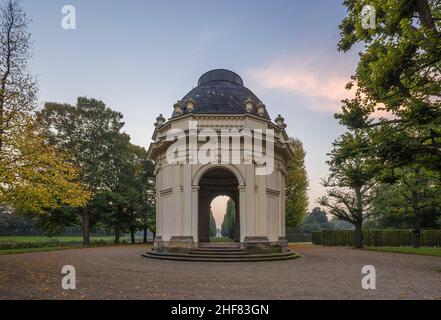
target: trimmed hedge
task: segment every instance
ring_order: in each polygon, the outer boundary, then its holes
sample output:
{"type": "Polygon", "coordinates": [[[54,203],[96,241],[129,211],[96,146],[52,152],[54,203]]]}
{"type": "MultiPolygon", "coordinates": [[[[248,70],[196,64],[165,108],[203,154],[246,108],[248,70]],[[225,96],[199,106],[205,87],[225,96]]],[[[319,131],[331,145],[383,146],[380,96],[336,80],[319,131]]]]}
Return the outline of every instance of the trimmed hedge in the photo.
{"type": "Polygon", "coordinates": [[[289,232],[287,231],[286,235],[288,242],[310,242],[312,241],[311,234],[305,233],[289,232]]]}
{"type": "MultiPolygon", "coordinates": [[[[81,242],[72,241],[68,242],[65,242],[54,239],[55,240],[43,241],[24,242],[6,241],[0,241],[0,250],[23,249],[35,248],[58,247],[62,248],[63,247],[81,246],[81,242]]],[[[98,246],[112,244],[114,241],[98,240],[92,240],[90,246],[98,246]]],[[[122,241],[121,243],[126,243],[126,241],[122,241]]]]}
{"type": "MultiPolygon", "coordinates": [[[[411,230],[372,230],[366,229],[363,230],[364,246],[377,247],[409,247],[413,245],[414,239],[414,232],[411,230]]],[[[355,246],[355,231],[351,230],[324,230],[320,232],[312,232],[312,240],[313,244],[328,246],[355,246]]],[[[422,247],[441,247],[441,230],[423,230],[421,233],[421,237],[420,242],[422,247]]]]}

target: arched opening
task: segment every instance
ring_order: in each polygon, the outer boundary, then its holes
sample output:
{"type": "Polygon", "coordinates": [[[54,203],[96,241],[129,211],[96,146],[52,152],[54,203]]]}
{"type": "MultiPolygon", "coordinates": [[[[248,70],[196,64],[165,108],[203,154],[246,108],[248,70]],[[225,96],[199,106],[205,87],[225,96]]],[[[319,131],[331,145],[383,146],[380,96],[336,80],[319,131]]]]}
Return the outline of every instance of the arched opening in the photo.
{"type": "Polygon", "coordinates": [[[218,196],[212,200],[210,207],[211,208],[210,225],[210,242],[217,243],[234,242],[235,238],[236,226],[236,206],[234,200],[228,196],[221,195],[223,196],[218,196]]]}
{"type": "Polygon", "coordinates": [[[201,178],[199,184],[199,201],[198,224],[199,243],[206,243],[210,242],[210,219],[211,205],[214,199],[219,196],[225,196],[230,198],[234,203],[235,210],[234,215],[234,233],[232,237],[235,242],[240,242],[239,215],[239,184],[235,175],[227,169],[217,167],[207,171],[201,178]]]}

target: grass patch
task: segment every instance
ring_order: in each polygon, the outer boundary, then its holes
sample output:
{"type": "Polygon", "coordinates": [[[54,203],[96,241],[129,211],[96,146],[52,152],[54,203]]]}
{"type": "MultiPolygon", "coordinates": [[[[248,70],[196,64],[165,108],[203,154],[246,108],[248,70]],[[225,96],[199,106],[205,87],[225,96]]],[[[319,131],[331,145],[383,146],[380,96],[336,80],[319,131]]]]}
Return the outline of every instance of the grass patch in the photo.
{"type": "MultiPolygon", "coordinates": [[[[82,243],[83,240],[81,236],[63,236],[48,238],[50,237],[38,236],[7,236],[9,237],[2,236],[0,239],[0,255],[11,254],[37,252],[65,249],[83,248],[82,243]]],[[[90,237],[90,247],[105,246],[110,246],[114,245],[114,237],[110,236],[104,237],[90,237]]],[[[130,237],[120,237],[120,243],[124,244],[130,243],[130,237]]],[[[141,241],[137,241],[139,244],[141,241]]]]}
{"type": "Polygon", "coordinates": [[[412,254],[425,255],[436,256],[440,256],[441,258],[441,248],[435,248],[423,247],[419,248],[405,247],[366,247],[366,250],[374,251],[389,252],[395,253],[412,254]]]}
{"type": "MultiPolygon", "coordinates": [[[[0,236],[0,242],[16,242],[20,243],[37,242],[47,242],[53,240],[70,243],[75,242],[82,243],[83,239],[82,236],[56,236],[51,238],[43,236],[0,236]]],[[[109,242],[114,240],[114,236],[99,236],[97,237],[93,236],[89,238],[92,241],[109,241],[109,242]]],[[[124,240],[128,241],[130,237],[121,237],[121,241],[124,240]]]]}
{"type": "MultiPolygon", "coordinates": [[[[21,254],[28,253],[45,252],[62,250],[81,249],[91,248],[98,247],[105,247],[120,246],[133,245],[130,243],[126,243],[116,244],[108,242],[98,242],[89,246],[83,246],[79,244],[59,246],[52,246],[46,247],[48,246],[34,247],[25,248],[9,249],[4,249],[0,250],[0,255],[21,254]]],[[[139,243],[139,242],[135,245],[148,245],[152,243],[139,243]]]]}
{"type": "Polygon", "coordinates": [[[61,250],[74,249],[81,248],[81,246],[69,246],[71,247],[65,246],[67,247],[42,247],[34,248],[14,249],[10,249],[0,250],[0,255],[19,254],[27,253],[40,252],[44,252],[61,250]]]}
{"type": "Polygon", "coordinates": [[[234,242],[234,240],[229,238],[221,237],[217,238],[219,237],[211,237],[210,240],[210,242],[215,243],[219,243],[234,242]]]}

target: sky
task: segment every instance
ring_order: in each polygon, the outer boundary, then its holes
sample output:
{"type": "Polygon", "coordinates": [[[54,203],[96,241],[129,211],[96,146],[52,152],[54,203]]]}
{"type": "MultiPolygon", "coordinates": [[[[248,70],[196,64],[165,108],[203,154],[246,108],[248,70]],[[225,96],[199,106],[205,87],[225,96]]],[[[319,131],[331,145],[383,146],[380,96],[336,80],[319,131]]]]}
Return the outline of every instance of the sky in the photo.
{"type": "MultiPolygon", "coordinates": [[[[167,117],[171,116],[174,103],[195,87],[200,76],[207,71],[218,68],[229,69],[241,75],[245,83],[265,104],[273,120],[278,114],[284,115],[288,134],[301,140],[307,153],[306,164],[310,186],[308,193],[310,209],[317,206],[316,199],[325,193],[320,180],[328,174],[326,163],[332,142],[345,131],[332,116],[341,108],[340,100],[352,95],[343,88],[354,72],[358,56],[356,50],[346,53],[338,52],[339,31],[338,26],[346,14],[340,0],[127,0],[123,1],[93,0],[23,0],[24,7],[32,22],[30,28],[34,45],[34,55],[29,67],[39,81],[41,103],[48,101],[74,103],[79,95],[101,99],[110,107],[123,113],[126,125],[124,129],[131,137],[133,143],[147,147],[150,143],[156,117],[161,113],[167,117]],[[67,4],[76,8],[76,30],[63,30],[61,22],[63,18],[62,9],[67,4]]],[[[219,225],[225,212],[226,203],[224,199],[213,204],[213,211],[219,225]]]]}

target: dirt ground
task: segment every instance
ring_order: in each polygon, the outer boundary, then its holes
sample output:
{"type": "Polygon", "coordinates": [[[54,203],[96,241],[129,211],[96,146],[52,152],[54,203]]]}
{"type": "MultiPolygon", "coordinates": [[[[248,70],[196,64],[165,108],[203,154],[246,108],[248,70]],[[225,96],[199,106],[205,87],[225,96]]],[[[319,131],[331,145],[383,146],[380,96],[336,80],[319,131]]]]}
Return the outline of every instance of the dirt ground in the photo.
{"type": "Polygon", "coordinates": [[[242,263],[219,263],[185,262],[155,260],[141,257],[142,253],[150,248],[145,245],[129,245],[125,246],[81,249],[0,256],[0,299],[260,299],[441,299],[441,258],[437,257],[375,252],[345,248],[335,248],[307,245],[291,245],[292,249],[302,254],[302,258],[286,261],[242,263]],[[60,272],[64,265],[73,265],[76,270],[77,290],[62,290],[61,280],[65,275],[60,272]],[[376,290],[362,290],[361,283],[363,275],[361,271],[364,265],[373,265],[376,270],[376,290]]]}

